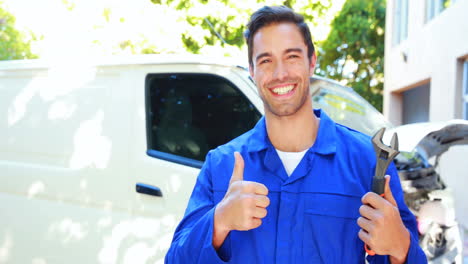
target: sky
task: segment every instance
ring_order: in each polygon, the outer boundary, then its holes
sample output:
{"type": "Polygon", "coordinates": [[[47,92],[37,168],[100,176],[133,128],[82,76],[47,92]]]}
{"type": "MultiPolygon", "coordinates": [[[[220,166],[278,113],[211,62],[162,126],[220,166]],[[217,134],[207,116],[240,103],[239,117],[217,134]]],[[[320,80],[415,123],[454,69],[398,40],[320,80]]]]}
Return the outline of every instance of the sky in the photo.
{"type": "MultiPolygon", "coordinates": [[[[155,46],[160,53],[186,53],[180,38],[181,34],[186,30],[187,25],[180,13],[165,6],[152,4],[150,0],[140,1],[118,0],[40,0],[3,0],[3,7],[16,17],[16,27],[21,30],[33,32],[40,39],[32,43],[32,51],[41,58],[48,59],[55,59],[75,57],[91,57],[118,54],[127,54],[138,53],[143,47],[155,46]],[[130,43],[140,43],[132,48],[129,46],[122,49],[121,45],[130,43]]],[[[325,39],[329,31],[329,25],[334,16],[341,8],[345,0],[334,0],[333,5],[324,19],[317,28],[312,29],[315,41],[325,39]]],[[[216,47],[211,47],[201,52],[219,55],[226,55],[226,48],[216,47]]],[[[236,50],[228,53],[235,54],[236,50]]]]}

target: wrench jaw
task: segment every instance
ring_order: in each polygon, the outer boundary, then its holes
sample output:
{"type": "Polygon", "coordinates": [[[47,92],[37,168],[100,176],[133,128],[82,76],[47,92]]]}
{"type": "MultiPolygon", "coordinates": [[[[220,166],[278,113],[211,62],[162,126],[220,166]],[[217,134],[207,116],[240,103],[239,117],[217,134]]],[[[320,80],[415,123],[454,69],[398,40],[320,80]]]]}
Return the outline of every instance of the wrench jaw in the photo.
{"type": "Polygon", "coordinates": [[[385,149],[387,146],[382,143],[382,139],[385,131],[385,127],[383,127],[372,137],[372,141],[375,153],[378,154],[377,157],[381,156],[380,155],[381,150],[385,149]]]}
{"type": "Polygon", "coordinates": [[[395,150],[398,154],[399,153],[398,148],[399,150],[399,146],[398,137],[396,133],[394,133],[392,137],[390,147],[391,145],[391,149],[395,150]]]}
{"type": "Polygon", "coordinates": [[[395,157],[399,154],[398,147],[398,139],[397,134],[393,134],[390,146],[383,144],[382,139],[386,128],[382,128],[373,136],[372,141],[373,145],[376,155],[377,161],[375,170],[375,174],[373,178],[372,187],[372,191],[380,195],[384,193],[385,179],[385,175],[389,165],[395,157]]]}
{"type": "Polygon", "coordinates": [[[392,136],[391,142],[390,146],[385,145],[382,141],[383,136],[386,128],[382,128],[372,137],[372,141],[375,152],[378,159],[390,160],[390,162],[399,154],[398,147],[399,143],[398,142],[398,137],[396,133],[392,136]]]}

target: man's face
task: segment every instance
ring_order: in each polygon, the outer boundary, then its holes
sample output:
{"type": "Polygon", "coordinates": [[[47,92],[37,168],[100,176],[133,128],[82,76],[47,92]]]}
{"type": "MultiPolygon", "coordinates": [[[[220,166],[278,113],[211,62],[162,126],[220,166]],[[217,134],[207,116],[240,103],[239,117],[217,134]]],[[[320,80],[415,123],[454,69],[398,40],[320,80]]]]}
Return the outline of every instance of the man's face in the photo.
{"type": "Polygon", "coordinates": [[[294,114],[305,105],[306,101],[310,104],[309,85],[309,78],[313,73],[315,65],[315,54],[309,59],[307,55],[307,47],[299,30],[295,24],[289,23],[275,23],[270,25],[263,27],[255,33],[253,39],[252,64],[250,67],[250,73],[256,84],[260,95],[265,105],[265,111],[273,114],[277,116],[288,116],[294,114]]]}

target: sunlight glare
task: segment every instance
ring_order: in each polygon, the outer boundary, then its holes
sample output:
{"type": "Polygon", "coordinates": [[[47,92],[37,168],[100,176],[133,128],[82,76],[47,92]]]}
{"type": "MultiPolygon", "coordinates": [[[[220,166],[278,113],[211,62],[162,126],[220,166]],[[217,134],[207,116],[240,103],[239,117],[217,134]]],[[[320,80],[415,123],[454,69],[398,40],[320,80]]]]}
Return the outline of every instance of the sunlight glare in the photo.
{"type": "Polygon", "coordinates": [[[9,259],[10,255],[10,251],[12,247],[13,243],[13,241],[10,233],[8,232],[7,232],[1,244],[0,245],[0,263],[7,263],[9,259]]]}
{"type": "Polygon", "coordinates": [[[74,141],[75,150],[70,161],[70,167],[74,169],[82,168],[93,165],[97,168],[106,168],[110,158],[112,145],[111,140],[107,137],[102,135],[104,116],[104,112],[100,109],[93,118],[82,123],[75,134],[74,141]]]}
{"type": "Polygon", "coordinates": [[[38,194],[43,193],[45,190],[45,186],[43,182],[39,181],[34,183],[30,186],[30,187],[28,191],[28,198],[30,199],[34,197],[38,194]]]}

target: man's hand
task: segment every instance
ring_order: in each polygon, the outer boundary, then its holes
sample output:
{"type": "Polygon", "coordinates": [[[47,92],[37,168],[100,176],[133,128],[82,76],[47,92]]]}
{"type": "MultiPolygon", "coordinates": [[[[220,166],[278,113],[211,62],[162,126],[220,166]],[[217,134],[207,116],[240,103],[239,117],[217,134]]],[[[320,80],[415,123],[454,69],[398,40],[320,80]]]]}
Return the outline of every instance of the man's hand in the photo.
{"type": "Polygon", "coordinates": [[[361,217],[358,218],[357,222],[361,229],[358,234],[360,239],[370,247],[376,254],[383,255],[390,255],[391,263],[403,263],[406,259],[410,243],[410,236],[409,232],[404,225],[401,219],[397,205],[389,186],[390,176],[386,175],[384,198],[372,192],[366,193],[362,198],[362,205],[359,210],[361,217]]]}
{"type": "Polygon", "coordinates": [[[220,247],[231,230],[237,230],[244,231],[256,228],[262,224],[262,220],[267,214],[266,208],[270,202],[267,196],[268,190],[265,185],[255,182],[243,181],[244,167],[244,161],[239,152],[234,152],[235,162],[233,172],[230,181],[229,187],[222,201],[216,206],[214,218],[214,224],[213,245],[216,250],[220,247]]]}

